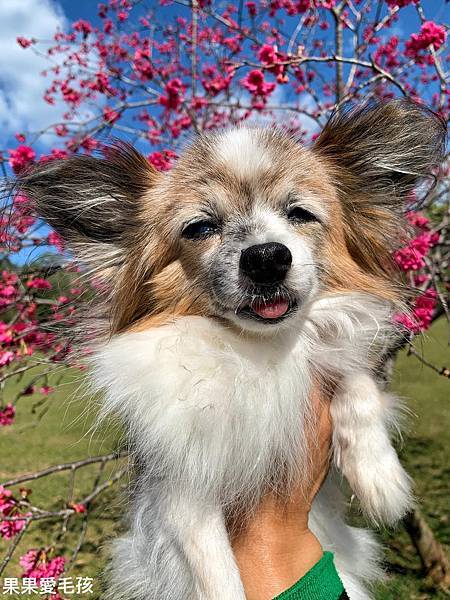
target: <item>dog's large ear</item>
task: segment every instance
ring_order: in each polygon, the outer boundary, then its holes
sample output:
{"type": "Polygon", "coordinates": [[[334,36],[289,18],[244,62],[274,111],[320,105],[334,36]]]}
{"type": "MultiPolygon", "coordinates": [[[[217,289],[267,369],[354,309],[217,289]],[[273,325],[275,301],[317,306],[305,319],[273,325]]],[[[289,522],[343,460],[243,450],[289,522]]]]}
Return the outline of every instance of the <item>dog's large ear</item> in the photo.
{"type": "Polygon", "coordinates": [[[74,255],[94,271],[101,271],[101,262],[106,271],[119,261],[122,253],[128,244],[140,212],[141,199],[154,183],[159,175],[144,157],[131,146],[121,141],[106,148],[102,157],[79,155],[66,159],[40,163],[31,170],[21,175],[15,185],[15,189],[28,197],[39,215],[49,223],[63,238],[74,255]]]}
{"type": "Polygon", "coordinates": [[[390,252],[399,242],[399,231],[402,216],[408,208],[409,199],[414,188],[425,179],[433,180],[434,171],[439,168],[444,156],[446,129],[442,119],[426,107],[407,100],[394,100],[368,103],[362,106],[338,110],[334,113],[318,138],[312,150],[324,159],[330,169],[343,205],[345,232],[350,253],[359,264],[377,274],[385,274],[390,252]]]}

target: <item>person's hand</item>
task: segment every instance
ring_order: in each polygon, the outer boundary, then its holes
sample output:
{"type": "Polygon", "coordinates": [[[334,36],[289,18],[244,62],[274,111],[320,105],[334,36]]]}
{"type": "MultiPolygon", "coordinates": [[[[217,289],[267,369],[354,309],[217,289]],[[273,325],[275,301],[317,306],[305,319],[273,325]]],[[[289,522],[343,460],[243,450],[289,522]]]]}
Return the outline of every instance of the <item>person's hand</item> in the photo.
{"type": "Polygon", "coordinates": [[[322,558],[322,549],[319,542],[309,529],[308,520],[312,502],[326,476],[329,467],[331,435],[332,429],[329,408],[329,399],[316,388],[313,394],[313,410],[317,418],[307,433],[308,438],[311,469],[286,499],[271,493],[264,498],[255,514],[246,527],[231,535],[231,542],[248,600],[270,600],[293,585],[322,558]]]}

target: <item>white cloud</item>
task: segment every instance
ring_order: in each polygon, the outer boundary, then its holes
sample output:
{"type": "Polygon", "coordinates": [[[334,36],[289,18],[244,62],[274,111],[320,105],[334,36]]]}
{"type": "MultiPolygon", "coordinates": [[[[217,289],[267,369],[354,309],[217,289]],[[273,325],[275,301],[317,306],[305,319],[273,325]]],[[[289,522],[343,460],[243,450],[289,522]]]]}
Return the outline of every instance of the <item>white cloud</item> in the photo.
{"type": "Polygon", "coordinates": [[[43,93],[49,84],[50,78],[46,79],[40,73],[50,65],[44,57],[36,55],[31,48],[24,49],[17,44],[16,37],[20,36],[42,40],[51,41],[57,28],[64,29],[66,25],[66,18],[59,4],[51,0],[0,0],[0,130],[3,138],[18,132],[36,131],[59,120],[64,110],[63,106],[51,106],[42,99],[43,93]]]}

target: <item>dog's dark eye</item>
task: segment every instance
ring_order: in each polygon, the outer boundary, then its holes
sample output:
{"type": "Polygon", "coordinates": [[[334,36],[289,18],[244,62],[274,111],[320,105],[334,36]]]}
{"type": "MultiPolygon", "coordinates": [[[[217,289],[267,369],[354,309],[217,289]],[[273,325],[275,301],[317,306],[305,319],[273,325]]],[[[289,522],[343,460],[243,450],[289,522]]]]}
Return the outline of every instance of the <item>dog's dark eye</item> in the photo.
{"type": "Polygon", "coordinates": [[[294,207],[289,210],[288,215],[288,219],[294,222],[300,224],[300,223],[319,222],[318,218],[312,213],[305,209],[301,207],[294,207]]]}
{"type": "Polygon", "coordinates": [[[218,230],[218,226],[214,223],[210,221],[200,221],[194,222],[190,224],[185,227],[182,233],[182,237],[189,239],[202,239],[210,236],[215,234],[218,230]]]}

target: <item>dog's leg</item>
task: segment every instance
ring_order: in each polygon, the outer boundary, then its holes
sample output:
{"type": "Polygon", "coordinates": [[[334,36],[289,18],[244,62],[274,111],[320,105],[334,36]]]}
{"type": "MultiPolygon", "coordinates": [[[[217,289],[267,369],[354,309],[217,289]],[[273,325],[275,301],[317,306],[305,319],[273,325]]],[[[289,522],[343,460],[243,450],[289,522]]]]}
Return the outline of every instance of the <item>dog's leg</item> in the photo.
{"type": "Polygon", "coordinates": [[[390,442],[387,425],[389,412],[388,397],[381,392],[372,377],[365,373],[345,377],[331,403],[331,412],[333,423],[333,447],[335,463],[345,476],[359,499],[363,509],[374,522],[393,523],[402,517],[410,507],[412,501],[410,479],[402,467],[395,451],[390,442]]]}
{"type": "Polygon", "coordinates": [[[245,600],[244,590],[228,537],[222,511],[219,507],[207,506],[192,499],[178,498],[171,503],[170,511],[167,516],[171,530],[175,534],[177,545],[182,551],[194,577],[196,592],[196,600],[245,600]]]}

